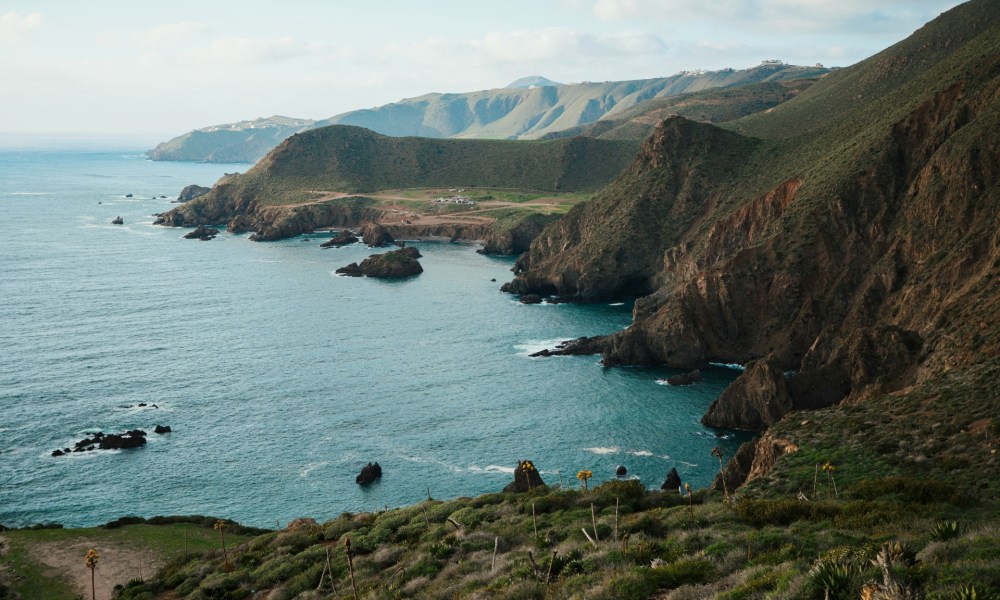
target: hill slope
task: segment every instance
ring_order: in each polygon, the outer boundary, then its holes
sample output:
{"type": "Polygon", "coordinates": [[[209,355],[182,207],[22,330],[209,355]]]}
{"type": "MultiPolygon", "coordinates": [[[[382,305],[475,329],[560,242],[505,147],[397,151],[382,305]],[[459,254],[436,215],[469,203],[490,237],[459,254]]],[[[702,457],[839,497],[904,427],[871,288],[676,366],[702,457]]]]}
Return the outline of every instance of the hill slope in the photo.
{"type": "Polygon", "coordinates": [[[556,84],[540,77],[523,78],[504,88],[466,93],[445,94],[433,93],[374,108],[348,112],[320,121],[297,120],[290,126],[279,117],[200,129],[163,143],[148,153],[153,160],[185,160],[254,162],[290,134],[306,129],[335,124],[360,126],[385,135],[452,138],[505,139],[536,139],[548,133],[593,122],[602,117],[624,111],[650,99],[720,87],[732,87],[761,82],[774,82],[821,75],[828,70],[818,67],[769,64],[743,70],[726,69],[712,72],[687,72],[668,77],[641,80],[597,83],[556,84]]]}
{"type": "Polygon", "coordinates": [[[948,371],[985,368],[1000,356],[1000,249],[997,181],[1000,176],[1000,15],[996,0],[976,0],[947,12],[904,41],[859,64],[830,74],[794,99],[769,111],[718,127],[674,117],[662,124],[624,175],[541,234],[518,264],[518,276],[504,288],[510,292],[556,294],[587,302],[638,294],[634,324],[627,330],[576,350],[601,350],[606,364],[664,364],[686,368],[710,361],[754,363],[710,411],[704,422],[717,426],[750,429],[765,428],[791,409],[827,406],[847,398],[858,400],[928,382],[948,371]],[[786,380],[780,373],[789,369],[798,372],[786,380]]]}
{"type": "Polygon", "coordinates": [[[230,231],[258,231],[258,239],[277,239],[321,227],[351,225],[378,219],[372,203],[338,198],[329,201],[322,198],[402,188],[435,188],[486,187],[557,192],[594,191],[612,179],[629,163],[637,148],[638,142],[577,138],[547,141],[458,140],[383,136],[358,127],[335,125],[292,135],[245,174],[221,179],[210,192],[161,215],[158,224],[181,226],[226,223],[230,231]],[[277,221],[289,224],[275,229],[277,221]]]}

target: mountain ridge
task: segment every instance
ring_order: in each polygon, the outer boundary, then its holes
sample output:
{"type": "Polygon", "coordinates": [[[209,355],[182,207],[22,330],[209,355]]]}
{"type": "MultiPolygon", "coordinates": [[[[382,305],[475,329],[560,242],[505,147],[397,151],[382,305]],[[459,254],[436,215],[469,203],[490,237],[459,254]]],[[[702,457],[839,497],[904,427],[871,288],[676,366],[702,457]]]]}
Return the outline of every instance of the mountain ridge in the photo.
{"type": "MultiPolygon", "coordinates": [[[[498,88],[465,93],[430,93],[374,108],[351,111],[321,120],[298,119],[293,127],[276,121],[257,130],[234,127],[230,124],[202,128],[162,143],[146,154],[153,160],[188,160],[222,162],[255,162],[285,138],[297,132],[334,124],[359,126],[386,135],[401,137],[473,138],[478,139],[535,139],[556,131],[586,124],[630,108],[650,99],[719,87],[733,87],[752,83],[813,77],[830,72],[826,68],[776,64],[763,64],[747,69],[728,69],[706,72],[683,72],[672,76],[638,80],[498,88]]],[[[530,76],[527,81],[540,80],[530,76]]]]}

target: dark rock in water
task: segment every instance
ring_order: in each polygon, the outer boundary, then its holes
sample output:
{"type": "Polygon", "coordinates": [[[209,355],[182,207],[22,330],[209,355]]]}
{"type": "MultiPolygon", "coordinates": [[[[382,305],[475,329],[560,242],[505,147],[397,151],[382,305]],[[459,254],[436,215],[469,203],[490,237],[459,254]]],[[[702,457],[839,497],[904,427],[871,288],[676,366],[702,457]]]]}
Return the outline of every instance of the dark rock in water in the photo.
{"type": "Polygon", "coordinates": [[[694,383],[702,381],[702,377],[700,372],[697,368],[685,374],[680,374],[672,376],[667,379],[667,384],[674,386],[679,386],[690,385],[694,383]]]}
{"type": "Polygon", "coordinates": [[[367,486],[381,478],[382,474],[382,469],[378,462],[373,463],[369,462],[365,467],[363,467],[360,473],[356,478],[356,483],[362,486],[367,486]]]}
{"type": "Polygon", "coordinates": [[[542,302],[542,298],[536,294],[526,294],[520,297],[520,302],[523,304],[538,304],[542,302]]]}
{"type": "Polygon", "coordinates": [[[158,196],[162,199],[164,199],[168,197],[164,195],[163,195],[158,196]]]}
{"type": "Polygon", "coordinates": [[[219,234],[219,230],[214,228],[210,228],[200,224],[196,229],[190,232],[183,237],[186,239],[198,239],[204,241],[211,240],[219,234]]]}
{"type": "Polygon", "coordinates": [[[490,282],[491,281],[492,282],[496,282],[496,279],[495,278],[491,278],[490,282]]]}
{"type": "Polygon", "coordinates": [[[402,249],[381,254],[372,255],[365,259],[360,264],[352,263],[345,267],[336,270],[336,273],[351,276],[363,276],[378,278],[399,278],[418,274],[423,272],[422,265],[415,259],[421,255],[416,248],[407,247],[402,249]]]}
{"type": "Polygon", "coordinates": [[[118,216],[110,222],[113,224],[122,225],[124,222],[122,217],[118,216]]]}
{"type": "Polygon", "coordinates": [[[169,425],[165,426],[161,425],[156,425],[154,429],[154,433],[159,434],[171,433],[173,431],[169,425]]]}
{"type": "Polygon", "coordinates": [[[320,245],[321,248],[338,247],[358,242],[360,239],[348,230],[343,230],[329,240],[320,245]]]}
{"type": "Polygon", "coordinates": [[[59,449],[55,450],[51,453],[51,456],[56,457],[65,455],[63,451],[59,449]]]}
{"type": "Polygon", "coordinates": [[[507,485],[503,491],[508,492],[522,493],[541,486],[545,485],[532,461],[528,460],[523,460],[518,463],[514,473],[514,481],[507,485]]]}
{"type": "Polygon", "coordinates": [[[627,468],[623,465],[619,465],[616,469],[616,476],[618,477],[622,477],[626,476],[628,472],[627,468]]]}
{"type": "Polygon", "coordinates": [[[129,193],[124,196],[127,198],[132,198],[133,196],[133,194],[131,193],[129,193]]]}
{"type": "Polygon", "coordinates": [[[362,238],[365,244],[371,247],[385,247],[393,244],[396,241],[387,228],[380,224],[372,222],[364,225],[361,230],[362,238]]]}
{"type": "Polygon", "coordinates": [[[210,188],[192,184],[185,187],[178,196],[176,202],[186,202],[204,195],[211,191],[210,188]]]}
{"type": "MultiPolygon", "coordinates": [[[[97,449],[125,449],[141,447],[147,443],[145,430],[136,429],[120,434],[105,434],[101,432],[97,432],[82,440],[77,442],[71,452],[85,452],[97,449]]],[[[70,448],[62,449],[61,454],[57,454],[58,450],[53,452],[51,456],[60,456],[70,453],[70,448]]]]}
{"type": "Polygon", "coordinates": [[[665,491],[678,491],[681,487],[682,483],[676,468],[672,468],[668,474],[663,484],[661,485],[661,489],[665,491]]]}

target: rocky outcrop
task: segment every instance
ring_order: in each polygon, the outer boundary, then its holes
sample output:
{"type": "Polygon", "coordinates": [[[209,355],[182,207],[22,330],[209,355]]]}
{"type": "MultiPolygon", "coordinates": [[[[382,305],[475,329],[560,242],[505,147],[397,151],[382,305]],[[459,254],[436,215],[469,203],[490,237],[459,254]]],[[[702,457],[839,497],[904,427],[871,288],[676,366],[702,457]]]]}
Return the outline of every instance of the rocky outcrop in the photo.
{"type": "Polygon", "coordinates": [[[746,483],[765,476],[770,473],[776,462],[782,455],[798,451],[798,446],[789,440],[775,437],[771,433],[767,433],[758,439],[742,444],[732,458],[728,461],[721,474],[717,475],[711,487],[717,491],[730,490],[735,490],[746,483]]]}
{"type": "Polygon", "coordinates": [[[52,452],[51,456],[60,456],[71,453],[87,452],[97,450],[105,450],[128,449],[142,447],[147,443],[146,432],[140,429],[136,429],[119,434],[105,434],[101,432],[97,432],[84,439],[77,442],[72,449],[68,448],[58,449],[52,452]]]}
{"type": "Polygon", "coordinates": [[[532,461],[528,460],[523,460],[518,462],[514,472],[514,480],[504,488],[503,492],[508,492],[523,493],[545,485],[532,461]]]}
{"type": "Polygon", "coordinates": [[[112,224],[120,225],[124,224],[123,218],[119,216],[118,216],[112,220],[111,223],[112,224]]]}
{"type": "Polygon", "coordinates": [[[320,245],[321,248],[340,247],[358,242],[359,238],[354,233],[347,229],[343,229],[338,232],[335,232],[332,238],[320,245]]]}
{"type": "Polygon", "coordinates": [[[168,425],[165,426],[157,424],[154,429],[154,433],[159,434],[164,434],[172,432],[172,428],[168,425]]]}
{"type": "Polygon", "coordinates": [[[367,223],[361,229],[362,238],[365,244],[370,247],[385,247],[394,244],[395,239],[386,227],[377,223],[367,223]]]}
{"type": "Polygon", "coordinates": [[[548,215],[534,214],[519,220],[511,226],[499,226],[491,228],[483,241],[483,248],[477,251],[482,254],[497,255],[518,255],[528,250],[532,241],[538,236],[547,224],[555,222],[559,219],[559,215],[548,215]]]}
{"type": "Polygon", "coordinates": [[[348,266],[337,269],[335,273],[351,276],[363,276],[379,278],[399,278],[412,276],[424,272],[417,259],[421,255],[415,247],[407,247],[402,249],[381,254],[371,255],[360,263],[352,263],[348,266]]]}
{"type": "Polygon", "coordinates": [[[220,233],[218,229],[207,227],[204,225],[199,225],[195,229],[184,236],[185,239],[197,239],[203,241],[207,241],[213,239],[220,233]]]}
{"type": "Polygon", "coordinates": [[[546,349],[530,354],[530,357],[544,357],[566,355],[589,355],[601,353],[603,346],[604,338],[596,337],[581,337],[575,339],[562,342],[557,345],[555,349],[546,349]]]}
{"type": "Polygon", "coordinates": [[[682,483],[676,468],[671,468],[665,479],[664,483],[661,485],[661,489],[665,491],[676,492],[680,490],[682,483]]]}
{"type": "Polygon", "coordinates": [[[185,187],[178,196],[176,202],[181,203],[186,202],[205,195],[211,191],[211,188],[193,184],[185,187]]]}
{"type": "Polygon", "coordinates": [[[359,474],[356,478],[356,483],[364,487],[370,485],[381,478],[382,474],[382,468],[378,462],[373,463],[369,462],[366,466],[364,466],[359,474]]]}
{"type": "Polygon", "coordinates": [[[521,304],[538,304],[542,303],[542,299],[539,295],[535,294],[526,294],[521,296],[519,300],[521,304]]]}
{"type": "Polygon", "coordinates": [[[785,383],[784,373],[776,362],[762,360],[749,363],[744,371],[711,405],[702,419],[703,424],[713,427],[754,431],[762,431],[782,418],[792,407],[792,400],[785,383]]]}
{"type": "Polygon", "coordinates": [[[628,468],[623,465],[618,465],[615,472],[616,476],[617,477],[622,478],[620,477],[625,477],[628,473],[628,468]]]}

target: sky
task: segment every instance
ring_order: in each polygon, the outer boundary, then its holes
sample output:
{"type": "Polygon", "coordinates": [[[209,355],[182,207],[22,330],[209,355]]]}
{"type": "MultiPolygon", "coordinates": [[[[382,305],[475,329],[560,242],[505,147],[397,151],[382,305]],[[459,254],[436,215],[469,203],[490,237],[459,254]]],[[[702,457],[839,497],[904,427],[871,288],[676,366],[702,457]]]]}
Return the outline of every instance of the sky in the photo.
{"type": "Polygon", "coordinates": [[[504,2],[369,0],[199,1],[0,0],[0,134],[133,135],[163,140],[200,127],[274,115],[318,119],[433,92],[466,92],[500,87],[527,75],[541,75],[561,83],[639,79],[672,75],[683,70],[751,67],[768,58],[803,65],[848,66],[894,44],[958,2],[949,0],[510,0],[504,2]]]}

